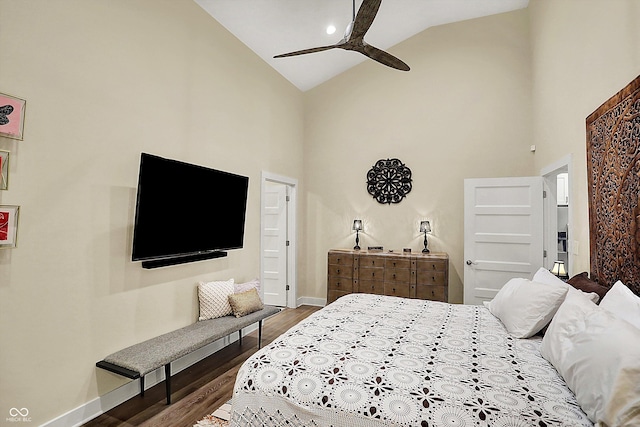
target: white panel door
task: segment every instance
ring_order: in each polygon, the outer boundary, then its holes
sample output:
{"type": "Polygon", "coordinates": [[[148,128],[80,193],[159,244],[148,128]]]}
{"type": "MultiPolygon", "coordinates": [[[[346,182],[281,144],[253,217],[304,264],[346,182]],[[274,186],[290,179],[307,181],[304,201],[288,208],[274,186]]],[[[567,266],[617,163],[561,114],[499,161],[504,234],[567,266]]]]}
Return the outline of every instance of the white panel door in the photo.
{"type": "Polygon", "coordinates": [[[262,274],[264,294],[264,303],[270,305],[287,306],[287,186],[282,184],[268,183],[264,192],[263,236],[263,270],[262,274]]]}
{"type": "Polygon", "coordinates": [[[466,179],[464,185],[464,259],[464,304],[479,304],[486,300],[491,300],[502,286],[510,279],[516,277],[530,278],[543,264],[543,177],[516,177],[506,178],[466,179]]]}

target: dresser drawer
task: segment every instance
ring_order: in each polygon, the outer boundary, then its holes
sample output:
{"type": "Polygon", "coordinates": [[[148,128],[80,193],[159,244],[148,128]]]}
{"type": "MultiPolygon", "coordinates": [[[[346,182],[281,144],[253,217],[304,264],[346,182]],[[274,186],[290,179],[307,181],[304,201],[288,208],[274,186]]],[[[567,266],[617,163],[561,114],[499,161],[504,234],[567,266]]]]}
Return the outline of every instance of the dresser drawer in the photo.
{"type": "Polygon", "coordinates": [[[419,259],[418,258],[416,265],[417,271],[445,271],[447,266],[447,262],[448,261],[444,260],[419,259]]]}
{"type": "Polygon", "coordinates": [[[350,279],[353,277],[353,267],[345,265],[329,264],[328,267],[328,274],[330,278],[332,276],[339,277],[350,279]]]}
{"type": "Polygon", "coordinates": [[[353,267],[353,255],[349,254],[343,254],[332,252],[328,253],[328,264],[332,265],[331,264],[344,266],[353,267]]]}
{"type": "Polygon", "coordinates": [[[374,281],[372,280],[383,281],[384,279],[384,271],[385,273],[384,267],[363,267],[361,266],[359,270],[359,278],[362,282],[362,280],[369,280],[374,281]]]}
{"type": "Polygon", "coordinates": [[[416,283],[419,285],[436,285],[441,286],[448,285],[445,282],[446,275],[445,271],[417,271],[417,278],[416,283]]]}
{"type": "Polygon", "coordinates": [[[385,258],[385,269],[411,269],[411,260],[409,257],[405,258],[394,257],[390,258],[385,258]]]}
{"type": "Polygon", "coordinates": [[[375,267],[384,268],[384,263],[385,261],[383,256],[375,255],[360,255],[359,265],[361,270],[366,267],[370,267],[371,268],[375,267]]]}
{"type": "Polygon", "coordinates": [[[384,293],[385,295],[401,297],[410,297],[410,287],[409,283],[403,283],[405,284],[389,282],[384,282],[384,293]]]}
{"type": "Polygon", "coordinates": [[[417,285],[416,290],[416,298],[421,299],[437,301],[448,302],[447,290],[445,286],[433,286],[417,285]]]}
{"type": "Polygon", "coordinates": [[[411,270],[407,268],[406,269],[388,268],[385,271],[384,278],[385,282],[409,283],[412,277],[411,270]]]}
{"type": "Polygon", "coordinates": [[[334,290],[344,292],[353,292],[353,283],[351,278],[344,278],[332,276],[328,276],[328,290],[330,291],[334,290]]]}
{"type": "Polygon", "coordinates": [[[362,280],[364,281],[360,281],[356,287],[355,292],[366,293],[380,295],[384,295],[384,282],[380,281],[362,280]]]}

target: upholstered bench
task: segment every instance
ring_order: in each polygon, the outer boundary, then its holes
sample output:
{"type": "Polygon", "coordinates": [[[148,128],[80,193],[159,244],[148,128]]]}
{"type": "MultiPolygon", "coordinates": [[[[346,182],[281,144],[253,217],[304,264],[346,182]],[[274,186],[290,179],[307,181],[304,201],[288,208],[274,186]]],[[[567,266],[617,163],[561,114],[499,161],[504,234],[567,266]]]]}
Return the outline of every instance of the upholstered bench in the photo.
{"type": "Polygon", "coordinates": [[[97,362],[96,366],[132,379],[140,378],[140,385],[141,395],[144,395],[144,379],[145,375],[163,366],[165,370],[165,377],[167,404],[171,404],[171,362],[217,340],[238,331],[240,342],[242,338],[241,329],[257,322],[258,326],[258,348],[261,348],[262,328],[262,321],[266,318],[281,311],[278,307],[265,305],[263,309],[238,318],[232,315],[197,322],[185,327],[128,347],[112,354],[97,362]]]}

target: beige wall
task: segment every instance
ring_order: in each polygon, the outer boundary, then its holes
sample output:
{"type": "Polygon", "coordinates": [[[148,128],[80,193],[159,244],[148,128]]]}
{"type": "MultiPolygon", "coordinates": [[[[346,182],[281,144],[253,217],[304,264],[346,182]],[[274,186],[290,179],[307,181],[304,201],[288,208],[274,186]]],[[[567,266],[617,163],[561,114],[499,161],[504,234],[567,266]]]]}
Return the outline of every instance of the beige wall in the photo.
{"type": "Polygon", "coordinates": [[[533,78],[533,128],[534,142],[538,148],[535,157],[536,172],[568,154],[572,154],[571,188],[573,215],[570,220],[574,236],[570,239],[578,241],[578,253],[570,262],[574,273],[590,270],[587,179],[586,168],[586,117],[640,74],[640,3],[636,0],[532,0],[529,6],[531,18],[533,78]]]}
{"type": "Polygon", "coordinates": [[[525,176],[533,173],[531,146],[531,74],[528,12],[524,10],[429,29],[390,50],[413,68],[407,74],[369,61],[306,93],[304,153],[306,179],[304,236],[307,247],[303,294],[318,297],[326,296],[326,255],[328,248],[353,248],[355,235],[350,231],[353,219],[362,218],[366,227],[360,246],[383,245],[385,249],[401,250],[407,246],[418,252],[422,247],[422,237],[418,230],[420,219],[431,219],[433,233],[430,237],[430,250],[447,252],[450,257],[450,302],[462,302],[463,256],[463,179],[478,177],[525,176]],[[380,205],[366,191],[366,173],[377,160],[395,157],[406,163],[413,173],[413,188],[405,200],[396,205],[380,205]]]}
{"type": "MultiPolygon", "coordinates": [[[[200,280],[235,278],[243,281],[259,276],[259,214],[261,169],[302,180],[303,95],[213,20],[193,0],[0,0],[0,91],[27,99],[24,142],[0,138],[0,148],[12,151],[10,189],[0,193],[0,203],[21,205],[19,248],[0,252],[0,424],[4,423],[11,407],[29,408],[32,425],[39,425],[129,381],[94,367],[96,361],[125,346],[193,322],[197,317],[196,283],[200,280]],[[245,249],[230,251],[228,258],[148,271],[129,261],[139,155],[143,151],[247,175],[250,181],[245,249]]],[[[167,210],[176,208],[167,194],[167,210]]]]}

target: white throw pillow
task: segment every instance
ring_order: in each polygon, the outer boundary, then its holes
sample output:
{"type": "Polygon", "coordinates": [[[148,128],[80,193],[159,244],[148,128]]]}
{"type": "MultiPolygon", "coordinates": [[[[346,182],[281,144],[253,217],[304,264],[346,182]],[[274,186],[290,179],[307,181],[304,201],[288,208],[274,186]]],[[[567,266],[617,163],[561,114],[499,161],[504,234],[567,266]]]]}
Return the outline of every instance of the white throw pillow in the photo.
{"type": "MultiPolygon", "coordinates": [[[[248,291],[255,288],[259,296],[260,294],[260,280],[261,279],[258,278],[254,279],[254,280],[242,283],[238,283],[234,284],[234,293],[236,294],[248,291]]],[[[262,297],[259,298],[262,300],[262,297]]]]}
{"type": "Polygon", "coordinates": [[[534,275],[532,279],[533,282],[543,283],[551,285],[560,286],[566,288],[570,292],[579,292],[587,296],[592,302],[597,303],[599,299],[599,295],[594,292],[587,293],[575,288],[569,284],[560,279],[545,268],[541,267],[534,275]]]}
{"type": "Polygon", "coordinates": [[[210,319],[226,316],[232,314],[232,308],[228,300],[228,296],[234,293],[234,279],[230,279],[226,281],[200,282],[198,286],[198,292],[200,313],[199,318],[200,321],[210,319]]]}
{"type": "Polygon", "coordinates": [[[596,305],[583,295],[570,293],[554,317],[542,341],[541,352],[542,356],[554,365],[569,387],[575,393],[578,403],[591,420],[599,425],[616,426],[640,426],[640,330],[617,318],[607,311],[596,305]]]}
{"type": "Polygon", "coordinates": [[[636,296],[631,290],[620,281],[618,280],[606,294],[600,304],[600,307],[608,311],[618,318],[626,321],[638,328],[640,328],[640,297],[636,296]]]}
{"type": "Polygon", "coordinates": [[[567,289],[557,286],[534,282],[523,278],[515,278],[510,280],[501,288],[492,301],[486,304],[492,314],[500,319],[509,333],[516,338],[527,338],[533,336],[549,323],[565,297],[567,289]]]}

